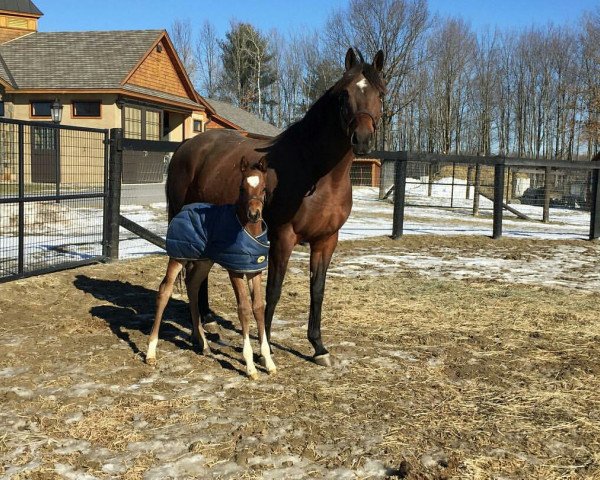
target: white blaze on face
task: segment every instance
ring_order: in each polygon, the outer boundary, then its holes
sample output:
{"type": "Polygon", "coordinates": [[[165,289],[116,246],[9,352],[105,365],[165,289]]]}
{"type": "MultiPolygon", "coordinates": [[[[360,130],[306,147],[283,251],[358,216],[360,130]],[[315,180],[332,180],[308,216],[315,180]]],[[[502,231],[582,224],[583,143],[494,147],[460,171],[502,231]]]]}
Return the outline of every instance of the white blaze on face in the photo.
{"type": "Polygon", "coordinates": [[[256,188],[258,185],[260,181],[260,180],[258,176],[248,176],[246,180],[249,185],[254,188],[256,188]]]}
{"type": "Polygon", "coordinates": [[[369,85],[368,81],[363,77],[359,82],[357,82],[356,86],[360,89],[363,94],[364,92],[364,91],[369,85]]]}

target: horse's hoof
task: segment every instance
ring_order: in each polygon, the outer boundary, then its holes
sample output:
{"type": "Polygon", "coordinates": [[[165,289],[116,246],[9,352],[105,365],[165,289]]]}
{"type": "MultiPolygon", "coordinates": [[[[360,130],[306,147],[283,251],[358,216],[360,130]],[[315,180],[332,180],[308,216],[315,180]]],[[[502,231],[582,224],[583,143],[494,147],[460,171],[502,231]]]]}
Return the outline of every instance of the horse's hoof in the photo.
{"type": "Polygon", "coordinates": [[[212,349],[211,351],[210,347],[207,347],[202,350],[202,355],[204,356],[211,357],[212,355],[212,349]]]}
{"type": "Polygon", "coordinates": [[[218,333],[218,328],[219,330],[218,323],[214,320],[207,323],[203,323],[202,326],[205,332],[212,334],[214,334],[218,333]]]}
{"type": "Polygon", "coordinates": [[[267,370],[267,372],[269,375],[273,375],[277,372],[277,368],[274,367],[269,370],[267,370]]]}
{"type": "Polygon", "coordinates": [[[255,381],[258,380],[259,377],[258,372],[252,372],[254,373],[249,373],[248,376],[249,380],[255,381]]]}
{"type": "Polygon", "coordinates": [[[150,366],[156,366],[157,362],[156,358],[154,357],[150,358],[146,357],[145,359],[145,363],[150,366]]]}
{"type": "Polygon", "coordinates": [[[315,355],[313,358],[314,362],[318,365],[326,367],[331,367],[332,365],[330,356],[329,352],[325,354],[319,355],[315,355]]]}

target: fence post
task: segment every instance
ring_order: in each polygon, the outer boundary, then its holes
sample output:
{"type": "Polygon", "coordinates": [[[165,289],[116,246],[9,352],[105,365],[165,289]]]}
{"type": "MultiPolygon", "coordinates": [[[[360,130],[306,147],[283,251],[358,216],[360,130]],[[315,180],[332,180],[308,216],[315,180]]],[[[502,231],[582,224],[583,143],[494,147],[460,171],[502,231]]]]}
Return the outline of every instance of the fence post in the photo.
{"type": "Polygon", "coordinates": [[[475,167],[475,180],[474,185],[473,208],[473,216],[479,216],[480,197],[481,175],[481,167],[479,163],[475,167]]]}
{"type": "Polygon", "coordinates": [[[503,198],[504,190],[504,178],[505,170],[504,159],[499,160],[495,165],[494,170],[494,191],[493,214],[493,239],[499,239],[502,235],[503,198]]]}
{"type": "Polygon", "coordinates": [[[25,240],[25,185],[25,161],[24,144],[25,135],[23,123],[18,123],[18,194],[19,198],[18,209],[18,262],[17,269],[18,275],[22,275],[24,273],[25,261],[24,262],[25,252],[24,246],[25,240]]]}
{"type": "Polygon", "coordinates": [[[123,133],[122,129],[114,128],[110,130],[110,141],[108,168],[108,175],[107,188],[105,200],[105,214],[103,251],[103,255],[110,261],[118,260],[119,256],[119,223],[121,192],[121,184],[123,164],[123,158],[122,145],[123,133]]]}
{"type": "Polygon", "coordinates": [[[591,202],[590,231],[589,238],[591,241],[600,237],[600,171],[597,169],[593,169],[591,177],[591,202]]]}
{"type": "Polygon", "coordinates": [[[399,239],[403,234],[405,199],[405,189],[406,181],[407,163],[408,157],[407,152],[399,152],[400,156],[395,162],[394,198],[393,226],[392,231],[392,239],[399,239]]]}
{"type": "Polygon", "coordinates": [[[544,187],[544,195],[543,216],[542,220],[544,224],[549,222],[550,196],[551,192],[550,193],[550,189],[551,181],[550,183],[551,170],[550,166],[545,168],[544,187]]]}

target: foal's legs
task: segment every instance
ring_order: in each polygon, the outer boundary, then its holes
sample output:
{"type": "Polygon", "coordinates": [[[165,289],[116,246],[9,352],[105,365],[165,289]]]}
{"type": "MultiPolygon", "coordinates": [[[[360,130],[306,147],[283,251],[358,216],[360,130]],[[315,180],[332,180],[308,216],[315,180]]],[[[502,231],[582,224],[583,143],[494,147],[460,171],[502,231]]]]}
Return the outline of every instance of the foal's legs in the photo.
{"type": "Polygon", "coordinates": [[[258,378],[257,371],[253,359],[253,353],[250,341],[249,334],[250,322],[252,314],[252,308],[248,296],[247,287],[244,280],[244,273],[239,273],[229,272],[230,280],[233,287],[236,298],[238,310],[238,316],[242,327],[243,345],[243,355],[246,365],[246,371],[248,376],[254,380],[258,378]]]}
{"type": "Polygon", "coordinates": [[[160,325],[164,311],[173,291],[173,287],[178,275],[181,271],[183,267],[182,263],[173,259],[169,259],[166,273],[159,287],[156,299],[156,312],[152,330],[149,339],[148,348],[145,360],[148,364],[152,365],[156,364],[156,349],[158,338],[160,325]]]}
{"type": "Polygon", "coordinates": [[[192,322],[192,342],[199,344],[204,355],[209,355],[211,351],[205,336],[204,329],[200,321],[200,314],[198,300],[198,293],[203,282],[207,280],[208,274],[213,264],[211,260],[202,260],[193,262],[192,266],[187,271],[185,279],[190,311],[192,322]]]}
{"type": "Polygon", "coordinates": [[[248,275],[248,282],[252,299],[252,309],[257,325],[261,357],[264,361],[264,365],[268,373],[276,373],[276,366],[271,357],[270,345],[269,345],[265,331],[265,305],[262,294],[262,272],[248,275]]]}
{"type": "Polygon", "coordinates": [[[321,313],[324,296],[326,275],[329,264],[334,251],[337,245],[338,237],[337,232],[326,239],[317,242],[311,243],[310,266],[310,308],[308,330],[308,338],[310,342],[315,350],[314,360],[318,365],[327,366],[331,366],[331,362],[329,353],[322,343],[321,334],[321,313]]]}

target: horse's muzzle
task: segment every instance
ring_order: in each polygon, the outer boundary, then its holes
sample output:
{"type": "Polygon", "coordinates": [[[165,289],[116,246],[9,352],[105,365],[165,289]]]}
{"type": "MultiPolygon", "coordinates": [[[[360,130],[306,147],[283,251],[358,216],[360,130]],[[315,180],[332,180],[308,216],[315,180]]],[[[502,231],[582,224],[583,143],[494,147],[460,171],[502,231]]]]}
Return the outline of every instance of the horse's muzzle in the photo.
{"type": "Polygon", "coordinates": [[[248,220],[252,223],[257,223],[261,220],[262,216],[260,211],[259,210],[252,212],[249,209],[247,213],[248,220]]]}
{"type": "Polygon", "coordinates": [[[352,149],[354,154],[359,155],[364,155],[369,153],[372,149],[373,133],[360,134],[357,129],[352,133],[351,138],[351,143],[352,149]]]}

